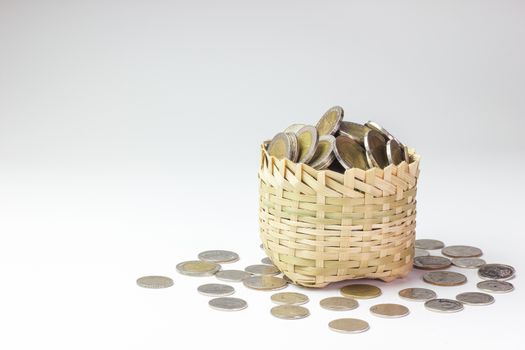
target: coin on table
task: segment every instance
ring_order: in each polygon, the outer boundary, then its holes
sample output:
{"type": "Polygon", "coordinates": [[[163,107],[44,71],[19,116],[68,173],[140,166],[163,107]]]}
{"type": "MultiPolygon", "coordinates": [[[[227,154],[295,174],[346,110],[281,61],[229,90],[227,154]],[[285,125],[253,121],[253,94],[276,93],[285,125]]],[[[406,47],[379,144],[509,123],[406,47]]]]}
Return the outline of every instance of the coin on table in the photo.
{"type": "Polygon", "coordinates": [[[198,254],[198,258],[203,261],[213,262],[218,263],[225,263],[234,262],[239,260],[239,255],[235,252],[223,250],[208,250],[210,251],[205,251],[198,254]]]}
{"type": "Polygon", "coordinates": [[[495,293],[506,293],[511,291],[514,290],[514,286],[510,283],[505,281],[491,280],[485,280],[487,281],[482,281],[477,284],[478,288],[484,291],[495,293]]]}
{"type": "Polygon", "coordinates": [[[328,135],[333,135],[336,133],[343,118],[344,114],[342,107],[338,106],[334,106],[324,113],[324,114],[319,121],[316,126],[319,136],[328,135]]]}
{"type": "Polygon", "coordinates": [[[455,286],[460,285],[466,283],[467,279],[464,275],[459,273],[448,271],[433,271],[423,274],[423,280],[428,283],[441,286],[455,286]]]}
{"type": "Polygon", "coordinates": [[[273,276],[266,276],[254,276],[244,279],[243,283],[246,287],[257,290],[277,290],[282,289],[287,287],[288,283],[282,278],[277,277],[273,276]]]}
{"type": "Polygon", "coordinates": [[[366,134],[364,139],[364,143],[366,152],[367,161],[370,168],[374,167],[385,168],[389,164],[386,152],[386,141],[384,137],[378,132],[374,130],[369,130],[366,134]]]}
{"type": "Polygon", "coordinates": [[[432,290],[424,288],[407,288],[402,290],[398,293],[401,298],[414,301],[425,301],[436,298],[437,297],[436,293],[432,290]]]}
{"type": "Polygon", "coordinates": [[[494,298],[492,295],[484,293],[478,292],[464,292],[464,293],[457,294],[456,299],[464,304],[473,305],[488,305],[494,303],[494,298]]]}
{"type": "Polygon", "coordinates": [[[290,320],[297,319],[301,319],[306,317],[310,314],[308,309],[304,307],[295,305],[281,305],[271,308],[271,314],[278,318],[290,320]]]}
{"type": "Polygon", "coordinates": [[[271,300],[275,303],[281,305],[301,305],[306,303],[310,300],[309,299],[306,295],[300,293],[292,292],[283,292],[279,293],[276,293],[271,296],[271,300]]]}
{"type": "Polygon", "coordinates": [[[478,257],[482,255],[482,251],[478,248],[470,246],[458,245],[454,245],[456,246],[448,246],[442,249],[442,254],[453,258],[474,257],[478,257]]]}
{"type": "Polygon", "coordinates": [[[146,276],[139,278],[136,282],[138,286],[145,288],[154,289],[158,289],[167,288],[173,286],[173,281],[171,278],[163,276],[146,276]]]}
{"type": "Polygon", "coordinates": [[[453,265],[463,268],[478,268],[486,264],[485,260],[484,260],[480,258],[453,258],[451,261],[453,265]]]}
{"type": "Polygon", "coordinates": [[[447,258],[438,256],[422,256],[414,258],[413,263],[415,268],[431,270],[435,270],[447,268],[451,265],[451,261],[447,258]]]}
{"type": "Polygon", "coordinates": [[[427,250],[432,250],[441,249],[444,247],[444,243],[441,241],[433,239],[417,239],[419,240],[415,240],[415,248],[417,248],[427,250]]]}
{"type": "Polygon", "coordinates": [[[438,299],[434,299],[426,301],[424,305],[428,310],[439,312],[447,313],[451,313],[460,311],[464,308],[462,303],[458,301],[450,299],[445,299],[442,298],[438,299]]]}
{"type": "Polygon", "coordinates": [[[364,137],[370,129],[364,125],[357,123],[346,121],[342,121],[339,127],[339,131],[340,135],[343,135],[348,137],[359,143],[360,145],[364,147],[364,137]]]}
{"type": "Polygon", "coordinates": [[[208,304],[211,308],[222,311],[238,311],[244,309],[248,306],[246,301],[242,299],[238,298],[228,297],[221,297],[215,298],[210,300],[208,304]]]}
{"type": "Polygon", "coordinates": [[[266,258],[261,259],[261,263],[263,264],[270,265],[274,265],[272,261],[269,257],[264,257],[266,258]]]}
{"type": "Polygon", "coordinates": [[[258,264],[254,265],[246,266],[245,271],[254,275],[276,275],[280,273],[280,271],[273,265],[258,264]]]}
{"type": "Polygon", "coordinates": [[[303,127],[307,125],[303,124],[295,123],[297,124],[292,124],[285,129],[284,132],[289,132],[296,133],[303,127]]]}
{"type": "Polygon", "coordinates": [[[209,284],[205,284],[198,287],[197,289],[200,294],[208,296],[212,296],[216,297],[221,296],[227,296],[232,294],[235,292],[234,288],[228,285],[215,283],[211,283],[209,284]]]}
{"type": "Polygon", "coordinates": [[[219,271],[215,274],[216,278],[223,281],[232,282],[241,282],[245,279],[252,276],[253,275],[249,273],[244,271],[238,270],[222,270],[220,271],[219,271]]]}
{"type": "Polygon", "coordinates": [[[387,157],[389,164],[399,165],[402,161],[405,161],[405,150],[403,146],[395,139],[391,139],[387,141],[386,146],[386,151],[387,157]]]}
{"type": "Polygon", "coordinates": [[[352,310],[358,307],[359,305],[357,301],[351,298],[347,297],[328,297],[320,301],[320,306],[325,309],[329,310],[340,311],[345,311],[352,310]]]}
{"type": "Polygon", "coordinates": [[[362,169],[364,170],[368,169],[366,154],[364,149],[357,142],[346,136],[341,135],[336,138],[336,145],[334,149],[334,153],[336,157],[339,162],[345,169],[356,168],[362,169]]]}
{"type": "Polygon", "coordinates": [[[276,157],[277,159],[281,159],[285,158],[295,162],[297,158],[298,152],[298,147],[297,138],[295,134],[290,132],[284,133],[279,133],[273,138],[268,147],[268,153],[272,156],[276,157]]]}
{"type": "Polygon", "coordinates": [[[478,273],[479,277],[483,279],[498,280],[507,280],[512,278],[515,274],[515,269],[511,266],[503,264],[487,264],[479,268],[478,273]]]}
{"type": "Polygon", "coordinates": [[[361,299],[368,299],[377,297],[382,294],[381,289],[375,286],[367,284],[351,284],[341,288],[340,291],[343,296],[352,298],[361,299]]]}
{"type": "Polygon", "coordinates": [[[318,140],[318,135],[317,130],[314,126],[307,125],[302,128],[296,132],[296,134],[298,145],[298,152],[297,163],[308,163],[313,157],[317,148],[318,140]]]}
{"type": "Polygon", "coordinates": [[[310,166],[318,170],[322,170],[327,168],[331,165],[335,158],[334,152],[335,144],[336,139],[331,135],[325,135],[319,137],[319,139],[316,150],[312,158],[309,163],[310,166]]]}
{"type": "Polygon", "coordinates": [[[424,256],[428,256],[431,254],[427,251],[422,249],[415,248],[415,255],[414,257],[424,256]]]}
{"type": "Polygon", "coordinates": [[[377,316],[387,318],[397,318],[406,316],[409,314],[409,310],[406,306],[398,304],[388,303],[378,304],[373,306],[369,309],[371,313],[377,316]]]}
{"type": "Polygon", "coordinates": [[[363,320],[352,318],[343,318],[337,319],[332,321],[328,324],[329,328],[334,331],[344,333],[360,333],[366,331],[370,328],[368,323],[363,320]]]}
{"type": "Polygon", "coordinates": [[[177,271],[182,274],[190,276],[209,276],[213,275],[220,270],[221,266],[215,263],[198,260],[196,261],[188,261],[180,263],[176,266],[177,271]]]}

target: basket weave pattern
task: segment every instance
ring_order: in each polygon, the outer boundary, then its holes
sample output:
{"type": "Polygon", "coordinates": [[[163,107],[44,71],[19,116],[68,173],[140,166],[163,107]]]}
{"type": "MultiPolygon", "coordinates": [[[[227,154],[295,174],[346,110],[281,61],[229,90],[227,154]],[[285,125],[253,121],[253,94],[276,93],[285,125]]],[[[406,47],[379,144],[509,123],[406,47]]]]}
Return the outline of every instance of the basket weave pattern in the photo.
{"type": "Polygon", "coordinates": [[[411,271],[414,252],[416,217],[416,188],[419,171],[419,157],[412,151],[410,164],[403,162],[397,166],[391,165],[384,169],[374,168],[368,170],[350,169],[343,174],[332,171],[318,171],[304,164],[298,164],[285,159],[280,160],[268,155],[263,145],[259,175],[259,203],[260,235],[265,251],[279,269],[296,284],[311,287],[323,287],[330,283],[349,279],[374,278],[390,281],[406,275],[411,271]]]}

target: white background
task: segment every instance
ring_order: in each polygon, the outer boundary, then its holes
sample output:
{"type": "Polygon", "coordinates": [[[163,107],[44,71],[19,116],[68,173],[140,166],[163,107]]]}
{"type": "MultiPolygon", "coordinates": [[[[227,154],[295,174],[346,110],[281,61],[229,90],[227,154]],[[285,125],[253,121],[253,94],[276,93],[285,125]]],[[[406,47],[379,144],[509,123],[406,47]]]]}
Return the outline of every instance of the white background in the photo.
{"type": "MultiPolygon", "coordinates": [[[[391,348],[451,347],[490,348],[517,344],[522,337],[523,283],[518,274],[523,270],[524,152],[525,74],[525,3],[519,1],[32,1],[0,0],[0,348],[107,349],[184,348],[207,345],[222,348],[314,348],[380,346],[391,348]],[[311,317],[298,321],[282,321],[269,315],[271,293],[250,291],[237,284],[237,295],[248,300],[249,308],[239,313],[224,313],[208,309],[207,298],[196,293],[196,287],[215,278],[192,278],[176,274],[175,265],[208,249],[231,249],[241,254],[241,260],[231,266],[240,268],[260,261],[257,209],[257,173],[260,143],[293,122],[315,123],[327,108],[338,103],[345,108],[347,121],[377,120],[422,155],[422,171],[418,189],[418,238],[438,238],[449,244],[469,244],[483,248],[486,261],[512,264],[518,270],[514,293],[496,296],[495,304],[485,307],[466,307],[462,313],[446,315],[426,311],[422,304],[399,300],[397,293],[401,288],[424,285],[417,270],[407,279],[388,284],[373,282],[384,290],[380,298],[363,302],[355,311],[336,313],[319,308],[320,298],[338,295],[337,285],[324,290],[309,290],[311,317]],[[329,331],[326,323],[341,316],[367,319],[372,329],[360,335],[344,335],[329,331]],[[411,308],[410,316],[392,321],[371,316],[367,308],[378,302],[399,302],[411,308]],[[148,273],[172,276],[176,285],[163,291],[137,288],[135,279],[148,273]]],[[[467,286],[434,288],[440,296],[453,298],[458,292],[475,290],[476,271],[464,271],[469,279],[467,286]]]]}

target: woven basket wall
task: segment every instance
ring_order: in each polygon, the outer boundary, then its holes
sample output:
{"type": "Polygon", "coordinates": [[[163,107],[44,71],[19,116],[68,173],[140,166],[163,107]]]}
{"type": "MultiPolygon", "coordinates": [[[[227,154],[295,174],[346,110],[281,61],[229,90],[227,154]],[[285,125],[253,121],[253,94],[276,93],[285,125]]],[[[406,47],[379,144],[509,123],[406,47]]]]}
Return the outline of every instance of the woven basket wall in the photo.
{"type": "Polygon", "coordinates": [[[403,162],[397,166],[391,165],[384,169],[375,168],[367,170],[349,169],[343,174],[328,170],[318,171],[304,164],[298,164],[285,159],[280,160],[268,155],[263,145],[259,174],[260,188],[260,235],[266,253],[277,267],[296,284],[311,287],[323,287],[332,282],[362,278],[374,278],[388,281],[405,276],[412,270],[416,221],[416,188],[419,171],[419,156],[410,151],[410,164],[403,162]]]}

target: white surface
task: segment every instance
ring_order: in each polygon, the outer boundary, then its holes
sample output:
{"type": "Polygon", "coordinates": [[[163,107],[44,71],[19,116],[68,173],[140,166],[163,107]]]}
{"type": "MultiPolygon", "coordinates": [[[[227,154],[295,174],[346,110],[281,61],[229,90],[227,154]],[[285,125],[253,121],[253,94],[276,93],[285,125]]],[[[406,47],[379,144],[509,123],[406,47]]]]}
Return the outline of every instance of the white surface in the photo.
{"type": "MultiPolygon", "coordinates": [[[[426,311],[422,304],[399,300],[396,292],[405,287],[424,285],[417,270],[406,280],[380,285],[384,293],[379,299],[363,301],[355,311],[336,313],[319,308],[319,299],[337,294],[336,286],[320,291],[309,291],[311,317],[297,321],[283,321],[270,316],[270,293],[250,291],[235,283],[236,295],[247,299],[249,308],[236,314],[209,310],[207,298],[195,292],[198,285],[215,278],[192,278],[176,274],[175,265],[208,249],[231,249],[241,254],[238,269],[262,259],[258,236],[256,175],[259,158],[259,142],[294,122],[313,123],[333,103],[345,106],[347,120],[376,119],[421,153],[423,160],[418,195],[418,237],[439,238],[449,244],[471,244],[484,249],[486,261],[508,263],[523,271],[524,138],[525,32],[523,1],[439,1],[337,2],[156,1],[24,2],[4,0],[0,2],[0,242],[0,348],[125,349],[197,347],[206,344],[234,349],[280,347],[301,348],[381,346],[405,348],[456,346],[483,349],[518,344],[525,291],[521,276],[513,280],[515,292],[497,296],[494,305],[467,308],[459,314],[443,315],[426,311]],[[338,317],[357,317],[369,321],[371,330],[358,336],[329,332],[327,322],[338,317]],[[411,308],[409,317],[394,320],[372,317],[367,308],[378,302],[399,302],[411,308]],[[135,279],[148,273],[172,276],[176,285],[166,290],[147,290],[135,286],[135,279]]],[[[475,288],[475,271],[466,271],[469,281],[465,287],[432,288],[445,298],[475,288]]]]}

